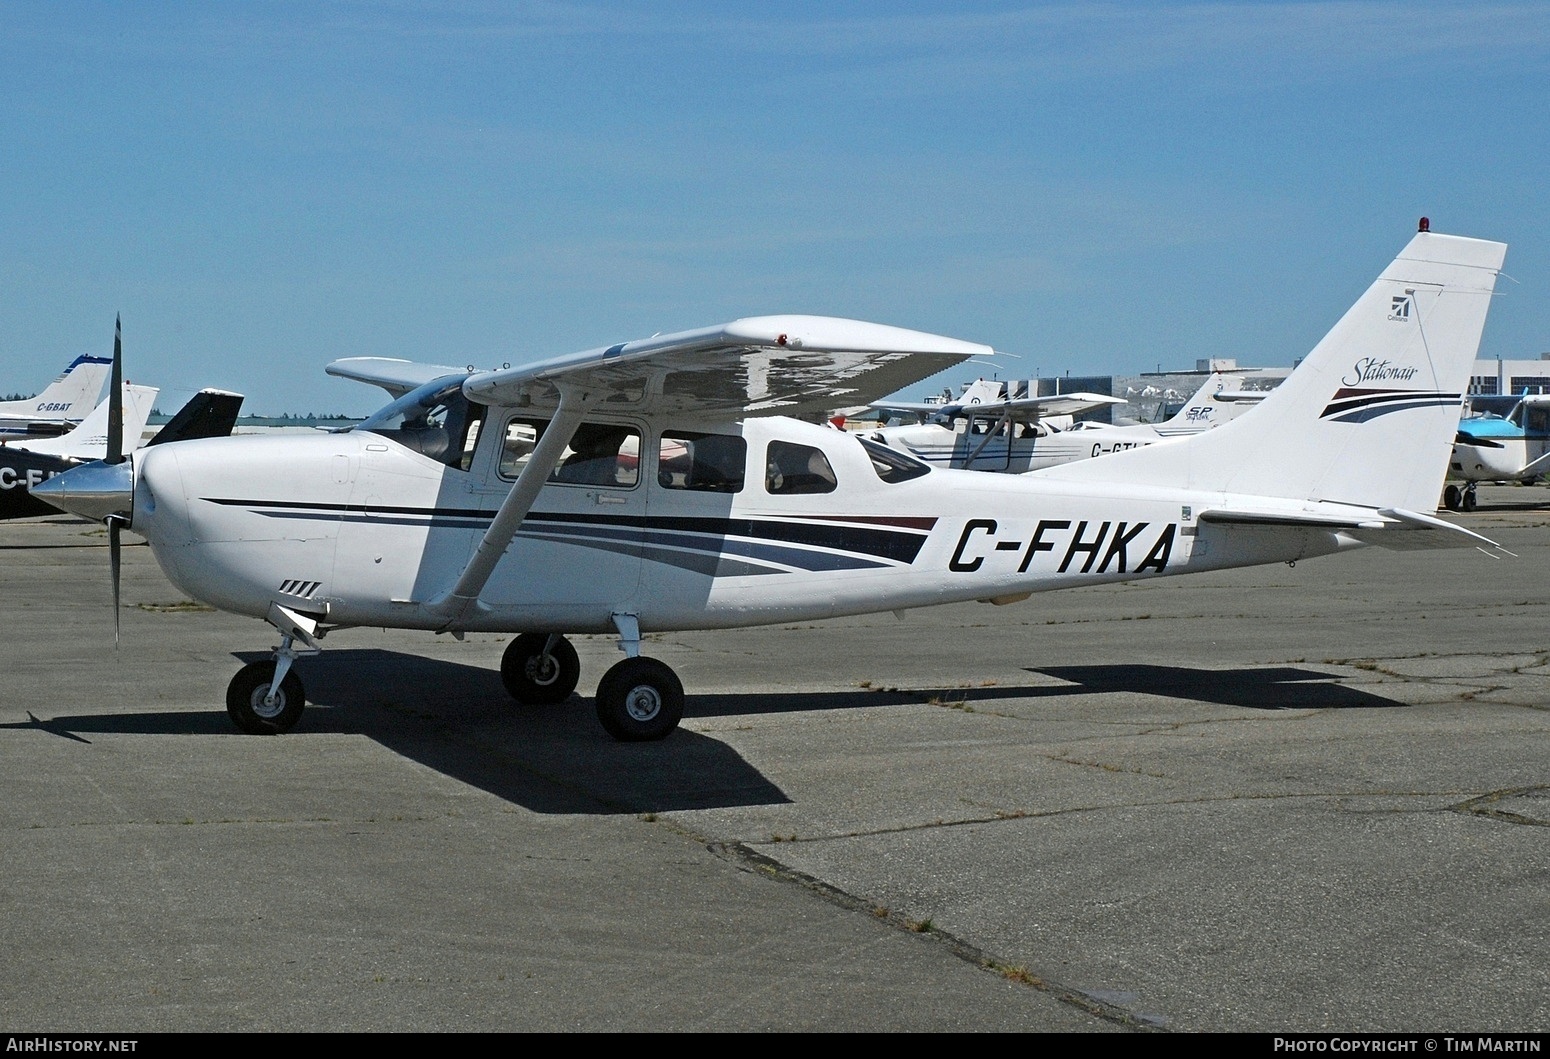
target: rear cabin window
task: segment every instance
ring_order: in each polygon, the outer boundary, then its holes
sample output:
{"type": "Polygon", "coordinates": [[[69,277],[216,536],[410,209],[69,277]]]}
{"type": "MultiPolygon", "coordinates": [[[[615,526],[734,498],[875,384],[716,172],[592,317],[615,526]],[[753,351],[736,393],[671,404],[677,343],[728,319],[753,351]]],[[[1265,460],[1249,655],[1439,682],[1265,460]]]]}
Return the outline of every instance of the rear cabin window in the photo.
{"type": "Polygon", "coordinates": [[[662,488],[695,491],[733,493],[741,491],[744,482],[746,459],[746,443],[741,436],[669,431],[661,435],[658,459],[658,482],[662,488]]]}
{"type": "MultiPolygon", "coordinates": [[[[597,423],[583,423],[577,430],[548,480],[560,484],[622,488],[635,487],[639,478],[640,433],[632,427],[597,423]]],[[[513,419],[507,423],[498,470],[502,477],[515,478],[521,473],[548,424],[545,420],[513,419]]]]}
{"type": "Polygon", "coordinates": [[[773,441],[768,444],[766,462],[766,490],[773,495],[815,494],[833,492],[837,486],[835,475],[823,451],[815,447],[780,441],[773,441]]]}

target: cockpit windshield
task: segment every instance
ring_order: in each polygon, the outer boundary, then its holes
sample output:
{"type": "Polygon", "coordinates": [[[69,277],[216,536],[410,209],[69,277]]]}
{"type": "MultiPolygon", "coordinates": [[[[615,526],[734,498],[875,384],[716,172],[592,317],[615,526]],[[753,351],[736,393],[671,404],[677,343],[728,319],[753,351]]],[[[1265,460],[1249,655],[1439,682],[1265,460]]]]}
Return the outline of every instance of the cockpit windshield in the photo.
{"type": "Polygon", "coordinates": [[[414,451],[452,467],[468,470],[485,410],[484,406],[470,402],[462,392],[463,375],[441,377],[405,394],[365,420],[356,429],[374,433],[414,451]]]}
{"type": "Polygon", "coordinates": [[[892,484],[910,480],[929,473],[930,467],[922,462],[886,446],[861,437],[860,441],[869,456],[874,471],[882,481],[892,484]]]}

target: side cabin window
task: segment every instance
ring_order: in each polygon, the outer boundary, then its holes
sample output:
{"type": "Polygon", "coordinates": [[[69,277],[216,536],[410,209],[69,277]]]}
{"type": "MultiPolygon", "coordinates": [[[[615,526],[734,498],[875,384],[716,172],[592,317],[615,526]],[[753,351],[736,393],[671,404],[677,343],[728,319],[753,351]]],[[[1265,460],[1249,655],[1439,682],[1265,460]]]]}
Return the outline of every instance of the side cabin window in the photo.
{"type": "Polygon", "coordinates": [[[485,406],[469,401],[462,392],[462,376],[436,380],[404,395],[363,422],[357,429],[374,433],[427,457],[459,470],[468,471],[486,412],[485,406]]]}
{"type": "Polygon", "coordinates": [[[1550,408],[1540,405],[1534,405],[1527,408],[1525,428],[1527,434],[1538,437],[1543,437],[1550,432],[1550,408]]]}
{"type": "Polygon", "coordinates": [[[677,431],[668,431],[661,434],[658,458],[658,484],[666,489],[729,493],[741,492],[744,483],[746,459],[746,443],[741,436],[677,431]]]}
{"type": "Polygon", "coordinates": [[[771,441],[767,449],[765,485],[768,492],[773,495],[815,494],[833,492],[837,485],[835,475],[823,451],[815,447],[780,441],[771,441]]]}
{"type": "MultiPolygon", "coordinates": [[[[640,433],[633,427],[600,423],[583,423],[578,428],[547,481],[562,484],[624,488],[634,487],[639,480],[640,433]]],[[[525,466],[548,424],[546,420],[514,419],[507,422],[498,470],[502,477],[515,479],[525,466]]]]}

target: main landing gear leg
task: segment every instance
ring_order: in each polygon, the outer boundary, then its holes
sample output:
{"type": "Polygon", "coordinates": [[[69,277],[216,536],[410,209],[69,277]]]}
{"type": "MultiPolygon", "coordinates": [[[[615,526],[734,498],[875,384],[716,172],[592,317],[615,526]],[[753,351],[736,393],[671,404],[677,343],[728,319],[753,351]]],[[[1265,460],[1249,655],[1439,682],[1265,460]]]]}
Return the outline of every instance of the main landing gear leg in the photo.
{"type": "Polygon", "coordinates": [[[657,660],[639,656],[640,634],[636,615],[615,613],[612,618],[620,635],[620,648],[628,656],[610,668],[599,683],[596,698],[598,719],[608,734],[621,741],[649,741],[663,739],[677,727],[683,713],[684,693],[681,683],[670,667],[657,660]]]}
{"type": "Polygon", "coordinates": [[[299,720],[305,705],[304,689],[301,680],[291,669],[297,657],[319,653],[317,622],[272,603],[267,620],[281,632],[281,642],[275,650],[274,659],[251,663],[240,670],[228,685],[227,706],[229,715],[240,730],[249,734],[281,734],[291,729],[299,720]],[[304,646],[298,649],[295,645],[298,641],[304,646]]]}

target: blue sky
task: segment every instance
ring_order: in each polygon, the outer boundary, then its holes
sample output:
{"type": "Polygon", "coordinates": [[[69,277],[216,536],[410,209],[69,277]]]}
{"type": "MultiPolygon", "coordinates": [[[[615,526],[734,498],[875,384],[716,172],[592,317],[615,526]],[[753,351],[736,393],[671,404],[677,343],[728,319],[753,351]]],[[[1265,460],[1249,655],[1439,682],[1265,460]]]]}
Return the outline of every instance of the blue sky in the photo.
{"type": "Polygon", "coordinates": [[[365,354],[490,367],[765,313],[814,313],[870,319],[992,344],[1006,377],[1190,368],[1202,356],[1284,367],[1309,350],[1429,215],[1436,230],[1511,243],[1481,355],[1534,358],[1550,347],[1550,5],[1540,3],[954,4],[726,3],[0,3],[0,392],[40,390],[76,353],[110,350],[114,314],[123,313],[129,378],[161,387],[167,411],[203,385],[245,392],[249,412],[369,412],[381,392],[324,376],[328,360],[365,354]]]}

